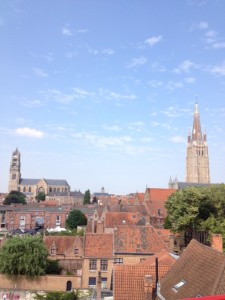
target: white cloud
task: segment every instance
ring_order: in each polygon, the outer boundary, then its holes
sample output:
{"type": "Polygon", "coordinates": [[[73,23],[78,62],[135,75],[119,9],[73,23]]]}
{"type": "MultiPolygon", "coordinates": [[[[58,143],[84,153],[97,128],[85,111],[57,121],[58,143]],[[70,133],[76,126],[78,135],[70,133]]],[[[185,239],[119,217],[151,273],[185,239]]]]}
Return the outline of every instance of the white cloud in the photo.
{"type": "Polygon", "coordinates": [[[183,87],[183,83],[181,82],[175,82],[169,81],[167,84],[166,88],[172,91],[173,90],[177,90],[175,89],[182,88],[183,87]]]}
{"type": "Polygon", "coordinates": [[[152,47],[157,44],[162,40],[162,36],[160,35],[158,36],[154,36],[149,38],[145,40],[145,44],[146,44],[151,47],[152,47]]]}
{"type": "Polygon", "coordinates": [[[104,125],[104,127],[106,130],[113,131],[118,131],[116,132],[121,131],[121,127],[118,125],[111,125],[113,126],[104,125]]]}
{"type": "Polygon", "coordinates": [[[202,21],[200,22],[199,22],[197,26],[199,30],[200,29],[207,29],[209,27],[207,22],[203,21],[202,21]]]}
{"type": "Polygon", "coordinates": [[[170,141],[172,141],[174,143],[186,143],[186,139],[184,137],[180,136],[175,136],[171,138],[170,141]]]}
{"type": "Polygon", "coordinates": [[[215,67],[211,68],[211,73],[218,75],[220,75],[225,76],[225,62],[223,62],[219,67],[219,65],[217,66],[213,66],[215,67]]]}
{"type": "Polygon", "coordinates": [[[16,134],[20,136],[30,137],[37,138],[41,138],[45,135],[44,134],[42,131],[38,131],[38,130],[26,127],[22,127],[24,128],[17,128],[16,130],[16,134]]]}
{"type": "Polygon", "coordinates": [[[48,77],[48,74],[42,69],[38,68],[34,68],[33,71],[35,76],[42,78],[48,77]]]}
{"type": "Polygon", "coordinates": [[[145,65],[147,62],[147,58],[143,57],[138,57],[140,58],[133,58],[130,64],[127,65],[127,68],[134,68],[138,67],[142,65],[145,65]]]}
{"type": "Polygon", "coordinates": [[[190,84],[197,82],[195,81],[197,80],[193,77],[188,77],[184,79],[184,82],[190,84]]]}
{"type": "Polygon", "coordinates": [[[108,49],[103,49],[102,52],[103,54],[112,55],[115,53],[113,49],[107,48],[108,49]]]}
{"type": "Polygon", "coordinates": [[[225,42],[216,42],[213,44],[213,48],[218,49],[225,48],[225,42]]]}
{"type": "Polygon", "coordinates": [[[73,88],[73,89],[75,92],[77,97],[81,98],[85,98],[90,96],[94,96],[94,93],[93,92],[89,92],[83,89],[77,88],[73,88]]]}
{"type": "Polygon", "coordinates": [[[77,29],[76,32],[79,33],[86,33],[90,31],[87,29],[77,29]]]}
{"type": "Polygon", "coordinates": [[[152,80],[150,81],[147,82],[147,83],[150,87],[155,88],[161,87],[163,85],[162,81],[152,80]]]}
{"type": "Polygon", "coordinates": [[[137,97],[133,94],[123,94],[108,90],[100,88],[99,91],[99,96],[105,98],[103,99],[114,100],[135,100],[136,98],[137,97]]]}
{"type": "Polygon", "coordinates": [[[196,64],[189,60],[187,60],[183,61],[175,70],[174,68],[174,72],[179,74],[183,72],[186,73],[187,73],[191,70],[190,69],[199,67],[196,64]]]}
{"type": "Polygon", "coordinates": [[[3,27],[5,23],[3,19],[3,18],[0,17],[0,28],[2,25],[3,27]]]}
{"type": "Polygon", "coordinates": [[[34,99],[36,100],[23,100],[19,102],[24,106],[32,108],[35,107],[39,107],[43,105],[43,101],[42,103],[40,100],[34,99]]]}
{"type": "Polygon", "coordinates": [[[67,27],[69,26],[65,26],[61,28],[61,31],[63,35],[68,36],[72,36],[73,34],[72,30],[67,27]]]}
{"type": "Polygon", "coordinates": [[[154,62],[150,65],[151,70],[157,72],[164,72],[166,71],[166,67],[162,64],[159,62],[156,61],[154,62]]]}

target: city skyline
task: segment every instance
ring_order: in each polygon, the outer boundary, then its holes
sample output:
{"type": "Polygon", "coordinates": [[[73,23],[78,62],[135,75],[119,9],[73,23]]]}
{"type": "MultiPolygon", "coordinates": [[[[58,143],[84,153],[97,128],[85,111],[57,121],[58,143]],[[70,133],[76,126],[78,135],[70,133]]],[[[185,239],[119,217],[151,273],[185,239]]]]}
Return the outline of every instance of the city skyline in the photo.
{"type": "Polygon", "coordinates": [[[0,192],[7,192],[11,157],[13,151],[18,148],[21,153],[22,178],[39,178],[66,179],[72,190],[98,192],[104,186],[106,193],[125,194],[133,192],[144,192],[146,187],[167,188],[169,177],[177,177],[179,181],[185,181],[186,151],[188,131],[192,129],[195,102],[198,102],[202,132],[206,132],[209,151],[210,179],[212,183],[221,183],[225,181],[225,103],[224,99],[225,91],[225,23],[223,13],[225,9],[225,2],[221,0],[183,1],[109,1],[92,0],[76,1],[69,0],[57,2],[49,0],[34,2],[26,0],[15,0],[0,3],[0,36],[1,40],[0,53],[1,110],[0,129],[0,192]]]}

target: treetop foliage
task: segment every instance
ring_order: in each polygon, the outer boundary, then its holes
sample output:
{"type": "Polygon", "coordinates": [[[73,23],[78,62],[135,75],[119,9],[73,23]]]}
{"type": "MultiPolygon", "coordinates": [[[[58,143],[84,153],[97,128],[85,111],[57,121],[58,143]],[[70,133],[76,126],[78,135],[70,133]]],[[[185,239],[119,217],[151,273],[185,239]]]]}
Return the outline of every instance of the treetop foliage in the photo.
{"type": "Polygon", "coordinates": [[[167,225],[171,230],[175,232],[179,232],[183,231],[187,229],[194,231],[194,230],[201,231],[206,231],[210,234],[213,233],[219,233],[223,235],[225,241],[225,187],[224,183],[219,185],[211,185],[208,187],[194,188],[194,187],[176,191],[176,192],[169,197],[165,205],[167,212],[167,225]]]}
{"type": "Polygon", "coordinates": [[[11,191],[6,197],[4,201],[3,200],[3,205],[9,205],[13,203],[18,204],[26,204],[26,198],[25,194],[21,193],[23,192],[15,191],[11,191]]]}
{"type": "Polygon", "coordinates": [[[91,194],[90,195],[90,190],[89,189],[85,191],[83,204],[90,204],[91,194]]]}
{"type": "Polygon", "coordinates": [[[11,276],[18,275],[25,275],[28,277],[33,277],[45,274],[47,264],[47,260],[48,252],[44,244],[42,239],[40,237],[26,236],[21,237],[15,236],[7,240],[0,249],[0,272],[7,275],[11,276]]]}
{"type": "Polygon", "coordinates": [[[85,215],[82,211],[78,210],[71,210],[66,221],[66,227],[72,230],[78,226],[86,225],[87,223],[87,219],[85,215]]]}

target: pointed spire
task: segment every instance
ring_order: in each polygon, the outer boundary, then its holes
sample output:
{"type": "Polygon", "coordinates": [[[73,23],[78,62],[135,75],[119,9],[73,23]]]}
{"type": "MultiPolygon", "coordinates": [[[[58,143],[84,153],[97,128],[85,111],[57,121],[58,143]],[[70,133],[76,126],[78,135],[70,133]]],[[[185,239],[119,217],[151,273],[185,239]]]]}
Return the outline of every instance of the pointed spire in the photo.
{"type": "Polygon", "coordinates": [[[201,129],[200,118],[198,110],[198,104],[196,101],[195,106],[194,117],[192,133],[192,140],[194,141],[203,139],[202,138],[202,134],[201,129]]]}

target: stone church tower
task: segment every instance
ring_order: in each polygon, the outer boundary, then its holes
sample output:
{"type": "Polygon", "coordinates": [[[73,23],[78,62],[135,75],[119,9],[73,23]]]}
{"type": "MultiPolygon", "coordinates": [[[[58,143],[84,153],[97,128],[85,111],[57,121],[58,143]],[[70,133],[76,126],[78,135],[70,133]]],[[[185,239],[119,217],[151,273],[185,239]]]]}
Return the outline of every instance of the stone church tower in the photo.
{"type": "Polygon", "coordinates": [[[192,134],[189,133],[188,138],[187,150],[186,165],[186,182],[191,183],[210,183],[209,159],[208,154],[208,147],[207,143],[206,134],[202,134],[199,114],[198,109],[198,105],[196,102],[195,107],[194,118],[193,125],[192,134]]]}
{"type": "Polygon", "coordinates": [[[8,191],[18,191],[18,189],[21,177],[20,168],[21,168],[20,157],[20,153],[17,148],[12,154],[11,164],[10,165],[9,180],[9,184],[8,191]]]}

